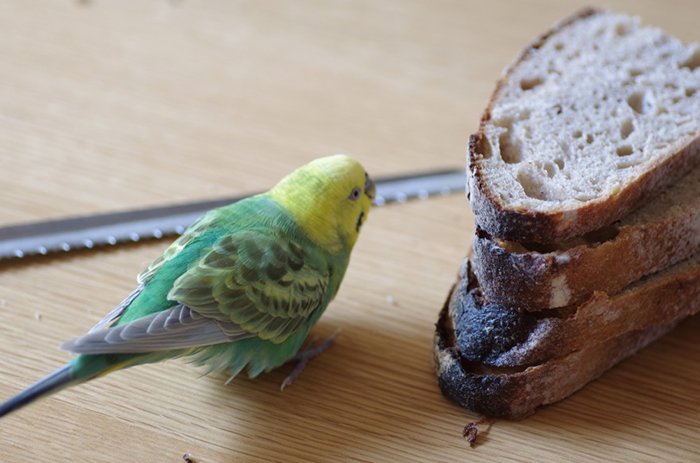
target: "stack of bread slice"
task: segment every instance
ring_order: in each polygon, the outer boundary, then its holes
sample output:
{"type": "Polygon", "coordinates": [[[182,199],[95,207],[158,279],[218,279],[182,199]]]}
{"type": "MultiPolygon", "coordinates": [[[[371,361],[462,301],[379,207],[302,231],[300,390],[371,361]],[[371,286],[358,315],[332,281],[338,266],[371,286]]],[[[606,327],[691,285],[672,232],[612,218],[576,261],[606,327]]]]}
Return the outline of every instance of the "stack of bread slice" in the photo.
{"type": "Polygon", "coordinates": [[[656,28],[642,27],[637,19],[590,7],[570,16],[529,46],[505,72],[492,96],[477,133],[470,138],[468,161],[468,192],[477,227],[473,247],[439,317],[435,339],[436,368],[442,393],[469,409],[492,416],[523,419],[539,406],[559,401],[673,328],[681,319],[700,311],[700,45],[683,43],[656,28]]]}

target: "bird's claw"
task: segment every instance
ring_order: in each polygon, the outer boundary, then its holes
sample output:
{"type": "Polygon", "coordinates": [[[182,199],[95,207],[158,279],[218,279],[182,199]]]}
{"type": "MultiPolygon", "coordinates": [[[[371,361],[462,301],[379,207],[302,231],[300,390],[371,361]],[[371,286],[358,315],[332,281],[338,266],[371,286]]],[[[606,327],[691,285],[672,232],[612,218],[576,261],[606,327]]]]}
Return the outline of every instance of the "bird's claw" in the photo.
{"type": "Polygon", "coordinates": [[[296,354],[284,363],[297,363],[290,375],[285,378],[281,385],[280,390],[283,391],[287,386],[291,385],[296,378],[300,375],[309,360],[321,354],[326,350],[334,343],[335,339],[340,332],[339,328],[328,338],[319,345],[315,345],[316,337],[312,338],[305,348],[296,354]]]}

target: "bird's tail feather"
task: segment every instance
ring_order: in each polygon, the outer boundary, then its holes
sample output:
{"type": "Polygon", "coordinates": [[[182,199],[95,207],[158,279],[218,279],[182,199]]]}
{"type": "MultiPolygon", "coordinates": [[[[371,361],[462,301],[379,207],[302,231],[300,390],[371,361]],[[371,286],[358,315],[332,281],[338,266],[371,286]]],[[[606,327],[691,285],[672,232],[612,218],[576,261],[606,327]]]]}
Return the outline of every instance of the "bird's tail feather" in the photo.
{"type": "Polygon", "coordinates": [[[45,397],[77,382],[83,381],[73,377],[71,364],[67,364],[37,382],[0,405],[0,418],[12,412],[17,410],[41,397],[45,397]]]}
{"type": "Polygon", "coordinates": [[[152,357],[156,360],[160,358],[153,355],[149,356],[129,354],[131,355],[80,355],[62,367],[45,377],[0,405],[0,418],[29,404],[38,399],[46,397],[67,387],[79,384],[104,375],[108,373],[147,361],[152,357]]]}

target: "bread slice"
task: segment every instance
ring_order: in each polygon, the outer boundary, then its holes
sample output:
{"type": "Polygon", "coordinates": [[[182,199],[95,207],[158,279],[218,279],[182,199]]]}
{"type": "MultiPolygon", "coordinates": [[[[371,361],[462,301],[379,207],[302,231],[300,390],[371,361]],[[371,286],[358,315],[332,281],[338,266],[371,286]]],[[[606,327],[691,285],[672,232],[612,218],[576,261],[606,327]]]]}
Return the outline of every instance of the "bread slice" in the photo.
{"type": "Polygon", "coordinates": [[[460,278],[448,301],[449,316],[453,320],[456,343],[464,360],[502,367],[515,367],[539,364],[553,358],[561,358],[573,352],[588,348],[633,330],[641,330],[652,325],[662,325],[677,321],[700,311],[700,253],[668,269],[635,282],[616,295],[610,296],[602,292],[597,292],[581,305],[535,312],[516,312],[491,302],[483,296],[479,283],[472,272],[470,262],[466,259],[460,271],[460,278]]]}
{"type": "Polygon", "coordinates": [[[476,134],[470,138],[468,160],[468,190],[477,225],[491,236],[517,242],[550,243],[563,241],[604,227],[623,217],[676,181],[700,162],[700,45],[687,45],[655,28],[641,27],[637,19],[589,7],[559,24],[528,47],[507,70],[497,85],[476,134]]]}
{"type": "Polygon", "coordinates": [[[656,196],[642,207],[618,222],[592,234],[552,245],[534,245],[496,240],[481,230],[477,230],[473,245],[474,251],[473,265],[475,274],[487,299],[494,303],[521,311],[530,311],[578,304],[589,298],[596,290],[615,295],[626,286],[642,277],[670,266],[700,251],[700,168],[696,168],[674,185],[656,196]]]}
{"type": "Polygon", "coordinates": [[[434,357],[439,386],[445,396],[469,410],[489,416],[520,420],[532,414],[537,407],[562,400],[595,379],[622,360],[632,355],[673,328],[675,323],[658,326],[651,326],[639,331],[632,331],[607,341],[570,354],[562,358],[549,360],[537,365],[519,368],[498,368],[470,362],[464,359],[456,343],[448,310],[446,306],[442,311],[436,328],[434,357]]]}

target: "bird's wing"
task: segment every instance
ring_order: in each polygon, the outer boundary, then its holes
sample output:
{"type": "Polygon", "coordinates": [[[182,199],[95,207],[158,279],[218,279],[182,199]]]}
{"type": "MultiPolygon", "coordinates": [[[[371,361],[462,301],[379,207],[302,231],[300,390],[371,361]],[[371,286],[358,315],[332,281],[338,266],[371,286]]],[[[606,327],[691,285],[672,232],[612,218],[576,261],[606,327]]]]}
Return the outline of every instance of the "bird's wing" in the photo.
{"type": "Polygon", "coordinates": [[[146,269],[138,275],[137,280],[140,286],[147,284],[158,271],[169,261],[175,258],[188,245],[211,229],[211,225],[219,216],[218,210],[213,210],[206,213],[199,218],[189,227],[185,230],[181,236],[177,239],[146,269]]]}
{"type": "Polygon", "coordinates": [[[115,321],[119,319],[124,312],[138,295],[143,291],[144,285],[140,284],[137,288],[109,313],[88,332],[90,333],[107,328],[112,325],[115,321]]]}
{"type": "Polygon", "coordinates": [[[133,301],[140,295],[146,285],[163,265],[174,258],[189,244],[195,239],[205,233],[209,225],[217,216],[211,211],[203,215],[166,249],[164,253],[160,256],[146,269],[138,275],[137,279],[139,284],[135,290],[131,293],[118,305],[106,315],[103,319],[90,329],[89,333],[96,332],[108,328],[118,320],[130,306],[133,301]]]}
{"type": "Polygon", "coordinates": [[[65,342],[60,348],[78,354],[136,353],[183,349],[234,341],[256,336],[276,342],[283,342],[315,311],[327,303],[326,293],[331,273],[316,253],[291,241],[280,240],[261,231],[245,230],[224,236],[176,281],[168,296],[175,306],[120,325],[109,327],[140,292],[139,288],[86,335],[65,342]]]}
{"type": "Polygon", "coordinates": [[[82,336],[63,343],[60,348],[74,353],[89,354],[139,353],[184,349],[234,341],[254,336],[231,323],[223,323],[201,316],[181,303],[173,307],[121,325],[105,329],[93,330],[82,336]]]}
{"type": "Polygon", "coordinates": [[[167,298],[186,305],[199,314],[223,323],[231,323],[261,338],[277,343],[283,342],[317,310],[323,310],[328,302],[327,291],[330,280],[330,268],[317,248],[275,236],[266,230],[246,229],[223,237],[216,242],[208,253],[176,280],[167,298]]]}

